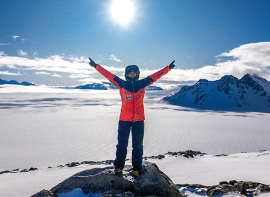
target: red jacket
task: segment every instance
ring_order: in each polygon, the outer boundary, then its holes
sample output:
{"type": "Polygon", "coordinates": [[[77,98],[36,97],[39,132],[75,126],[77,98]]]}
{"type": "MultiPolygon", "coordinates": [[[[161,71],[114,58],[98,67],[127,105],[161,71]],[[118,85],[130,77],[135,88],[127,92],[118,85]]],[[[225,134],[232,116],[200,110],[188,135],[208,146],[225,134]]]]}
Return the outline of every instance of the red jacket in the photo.
{"type": "MultiPolygon", "coordinates": [[[[122,101],[122,105],[121,109],[120,120],[125,121],[140,121],[145,120],[143,100],[145,92],[146,87],[151,85],[155,82],[161,77],[169,72],[170,70],[169,66],[167,66],[159,71],[151,75],[144,79],[138,80],[139,76],[139,71],[138,69],[137,77],[133,80],[132,80],[127,77],[127,73],[126,73],[126,77],[127,81],[121,79],[115,75],[111,73],[99,65],[98,66],[97,64],[96,69],[98,71],[112,83],[117,87],[120,89],[120,93],[122,101]]],[[[139,68],[136,66],[128,66],[134,68],[139,68]]],[[[126,71],[127,72],[127,68],[126,71]]]]}

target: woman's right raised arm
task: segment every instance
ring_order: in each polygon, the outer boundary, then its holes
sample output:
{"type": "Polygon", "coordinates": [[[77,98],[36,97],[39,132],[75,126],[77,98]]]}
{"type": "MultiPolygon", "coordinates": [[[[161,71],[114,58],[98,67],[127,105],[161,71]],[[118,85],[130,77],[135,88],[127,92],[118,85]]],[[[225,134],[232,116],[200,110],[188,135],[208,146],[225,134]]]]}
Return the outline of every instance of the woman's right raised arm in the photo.
{"type": "Polygon", "coordinates": [[[107,70],[98,64],[96,64],[89,56],[90,63],[88,64],[93,67],[105,77],[112,83],[116,86],[116,87],[121,88],[123,83],[123,80],[118,77],[115,75],[111,73],[107,70]]]}

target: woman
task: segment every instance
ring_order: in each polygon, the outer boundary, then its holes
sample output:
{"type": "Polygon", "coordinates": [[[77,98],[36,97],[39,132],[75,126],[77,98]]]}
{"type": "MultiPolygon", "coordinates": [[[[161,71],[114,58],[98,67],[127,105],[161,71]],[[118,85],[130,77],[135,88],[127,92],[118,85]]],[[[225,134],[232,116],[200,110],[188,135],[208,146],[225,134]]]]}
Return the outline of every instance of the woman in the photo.
{"type": "Polygon", "coordinates": [[[118,141],[116,154],[116,158],[114,162],[115,169],[114,173],[116,174],[121,173],[124,167],[127,151],[128,142],[130,131],[132,131],[132,159],[133,171],[136,176],[142,176],[143,174],[142,162],[143,150],[144,124],[145,117],[144,114],[144,109],[143,100],[146,87],[151,85],[161,77],[166,74],[175,67],[174,61],[168,66],[153,74],[143,79],[139,80],[139,76],[140,72],[138,67],[134,65],[127,66],[125,70],[125,75],[126,81],[121,79],[94,62],[91,58],[89,58],[90,62],[89,64],[93,67],[117,87],[120,89],[120,93],[122,102],[121,112],[118,127],[118,141]]]}

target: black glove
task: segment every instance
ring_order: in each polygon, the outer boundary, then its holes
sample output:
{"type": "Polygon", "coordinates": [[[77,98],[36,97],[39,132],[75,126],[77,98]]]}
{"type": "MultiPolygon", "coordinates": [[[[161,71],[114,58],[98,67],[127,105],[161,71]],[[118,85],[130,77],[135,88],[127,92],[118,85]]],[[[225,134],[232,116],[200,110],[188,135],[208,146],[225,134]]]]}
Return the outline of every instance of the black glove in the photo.
{"type": "Polygon", "coordinates": [[[169,66],[170,70],[174,68],[176,66],[174,65],[175,59],[169,66]]]}
{"type": "Polygon", "coordinates": [[[97,64],[89,57],[90,62],[89,65],[95,68],[96,68],[97,64]]]}

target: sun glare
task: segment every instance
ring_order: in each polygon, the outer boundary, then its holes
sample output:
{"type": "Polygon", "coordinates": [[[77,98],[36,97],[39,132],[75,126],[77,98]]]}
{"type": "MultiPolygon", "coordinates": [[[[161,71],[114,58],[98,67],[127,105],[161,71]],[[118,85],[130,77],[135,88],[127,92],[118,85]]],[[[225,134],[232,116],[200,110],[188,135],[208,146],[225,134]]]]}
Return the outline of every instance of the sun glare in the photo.
{"type": "Polygon", "coordinates": [[[133,3],[129,0],[114,0],[111,7],[111,12],[113,19],[122,24],[127,23],[133,18],[134,14],[134,7],[133,3]]]}

